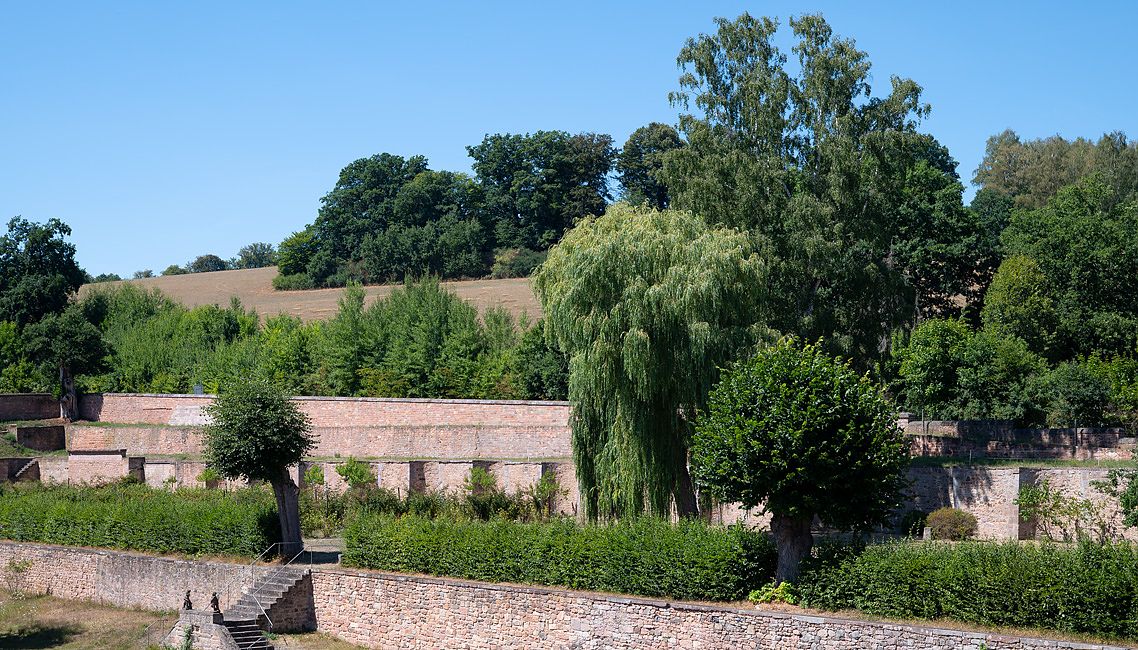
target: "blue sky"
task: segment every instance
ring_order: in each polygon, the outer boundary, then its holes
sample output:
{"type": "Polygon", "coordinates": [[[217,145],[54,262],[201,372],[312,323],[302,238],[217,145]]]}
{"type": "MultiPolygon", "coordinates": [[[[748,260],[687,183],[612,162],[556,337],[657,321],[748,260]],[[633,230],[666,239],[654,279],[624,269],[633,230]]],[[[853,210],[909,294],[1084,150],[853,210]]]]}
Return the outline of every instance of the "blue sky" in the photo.
{"type": "Polygon", "coordinates": [[[164,268],[207,252],[229,257],[250,241],[276,242],[311,221],[340,169],[351,160],[380,152],[426,155],[434,169],[470,170],[465,148],[489,133],[554,129],[610,133],[620,145],[632,130],[650,121],[675,122],[666,94],[677,87],[675,57],[686,38],[713,29],[712,17],[749,13],[782,17],[821,10],[838,34],[854,38],[872,60],[876,93],[885,92],[890,75],[908,76],[922,85],[934,111],[923,127],[951,149],[967,182],[982,156],[985,138],[1008,127],[1029,138],[1053,135],[1096,137],[1116,128],[1138,139],[1138,53],[1133,38],[1138,2],[901,2],[879,3],[827,2],[411,2],[185,2],[8,2],[0,3],[0,142],[5,154],[0,173],[0,217],[20,215],[39,222],[55,216],[71,224],[80,262],[91,274],[164,268]]]}

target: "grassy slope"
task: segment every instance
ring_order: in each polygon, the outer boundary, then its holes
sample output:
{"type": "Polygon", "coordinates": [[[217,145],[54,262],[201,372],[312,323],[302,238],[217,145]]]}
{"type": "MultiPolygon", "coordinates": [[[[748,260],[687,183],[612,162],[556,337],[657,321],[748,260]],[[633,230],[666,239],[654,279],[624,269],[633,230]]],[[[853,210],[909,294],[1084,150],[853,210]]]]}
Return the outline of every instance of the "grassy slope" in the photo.
{"type": "MultiPolygon", "coordinates": [[[[238,297],[244,306],[253,308],[265,317],[285,312],[307,321],[329,318],[335,314],[342,289],[322,289],[303,291],[275,291],[270,284],[277,273],[276,267],[168,276],[128,281],[143,287],[160,289],[164,293],[188,306],[207,304],[228,305],[232,296],[238,297]]],[[[534,320],[541,315],[540,305],[533,293],[528,279],[455,281],[442,284],[481,310],[494,306],[504,306],[517,316],[524,311],[534,320]]],[[[390,293],[394,285],[365,287],[370,300],[390,293]]],[[[81,296],[91,289],[94,285],[86,285],[79,290],[81,296]]],[[[107,283],[108,287],[120,283],[107,283]]]]}

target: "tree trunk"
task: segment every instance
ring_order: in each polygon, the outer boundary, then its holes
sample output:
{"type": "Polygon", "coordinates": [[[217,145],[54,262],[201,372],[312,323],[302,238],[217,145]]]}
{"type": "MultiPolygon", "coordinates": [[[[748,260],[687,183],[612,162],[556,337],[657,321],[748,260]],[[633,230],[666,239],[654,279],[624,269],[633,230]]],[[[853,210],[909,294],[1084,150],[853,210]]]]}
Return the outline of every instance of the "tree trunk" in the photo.
{"type": "Polygon", "coordinates": [[[777,552],[777,564],[775,578],[776,584],[787,582],[793,583],[797,581],[801,562],[809,553],[813,544],[813,540],[810,527],[813,517],[792,517],[780,514],[774,514],[771,523],[771,531],[775,540],[777,552]]]}
{"type": "Polygon", "coordinates": [[[288,473],[287,469],[282,469],[278,477],[271,482],[277,502],[278,513],[281,531],[282,555],[286,558],[290,558],[298,553],[303,549],[303,545],[299,519],[299,508],[298,503],[299,489],[292,480],[288,473]]]}
{"type": "Polygon", "coordinates": [[[674,494],[677,516],[681,518],[693,518],[699,515],[696,497],[687,462],[687,454],[685,450],[679,460],[679,470],[676,488],[674,494]]]}
{"type": "Polygon", "coordinates": [[[78,405],[73,376],[69,367],[62,365],[59,368],[59,372],[61,388],[60,405],[60,417],[68,422],[75,421],[78,417],[78,405]]]}

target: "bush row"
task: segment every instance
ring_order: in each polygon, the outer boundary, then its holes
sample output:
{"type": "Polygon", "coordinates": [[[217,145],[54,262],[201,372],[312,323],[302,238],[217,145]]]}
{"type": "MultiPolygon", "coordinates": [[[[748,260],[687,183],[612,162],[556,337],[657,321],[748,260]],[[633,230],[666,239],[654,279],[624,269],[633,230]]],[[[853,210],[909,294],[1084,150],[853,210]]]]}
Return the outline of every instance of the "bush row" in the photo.
{"type": "Polygon", "coordinates": [[[398,517],[364,514],[351,521],[345,529],[344,564],[355,567],[446,576],[490,581],[523,583],[681,599],[727,601],[739,600],[772,574],[776,555],[769,537],[737,527],[724,528],[688,521],[677,524],[646,518],[604,526],[581,525],[566,519],[540,523],[516,523],[503,520],[483,521],[428,519],[413,515],[398,517]]]}
{"type": "Polygon", "coordinates": [[[834,548],[820,554],[804,572],[800,587],[805,605],[825,609],[857,609],[874,616],[933,619],[946,618],[984,625],[1043,628],[1065,632],[1138,638],[1138,548],[1130,544],[1069,546],[984,542],[910,542],[873,545],[861,551],[834,548]]]}
{"type": "Polygon", "coordinates": [[[143,485],[116,484],[100,487],[19,485],[4,487],[0,493],[0,538],[11,540],[168,553],[226,555],[254,557],[279,539],[279,525],[272,493],[266,489],[252,488],[229,492],[199,489],[180,489],[174,492],[153,489],[143,485]]]}

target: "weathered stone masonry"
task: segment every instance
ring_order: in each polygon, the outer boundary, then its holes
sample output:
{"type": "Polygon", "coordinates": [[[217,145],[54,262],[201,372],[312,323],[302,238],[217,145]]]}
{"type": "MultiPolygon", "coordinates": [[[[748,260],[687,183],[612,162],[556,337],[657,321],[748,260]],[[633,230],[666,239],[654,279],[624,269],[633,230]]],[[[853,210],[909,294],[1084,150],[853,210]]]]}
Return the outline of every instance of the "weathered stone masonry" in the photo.
{"type": "MultiPolygon", "coordinates": [[[[369,648],[610,648],[615,650],[649,648],[778,648],[836,650],[871,648],[934,650],[957,648],[1000,650],[1121,650],[1123,646],[1107,646],[863,621],[623,597],[545,588],[532,588],[405,575],[336,569],[315,569],[311,578],[317,630],[369,648]]],[[[221,588],[230,577],[247,570],[238,564],[174,560],[129,553],[0,542],[0,567],[17,558],[33,562],[24,579],[23,589],[40,594],[50,590],[56,597],[156,610],[177,608],[185,588],[192,588],[196,599],[221,588]]]]}

